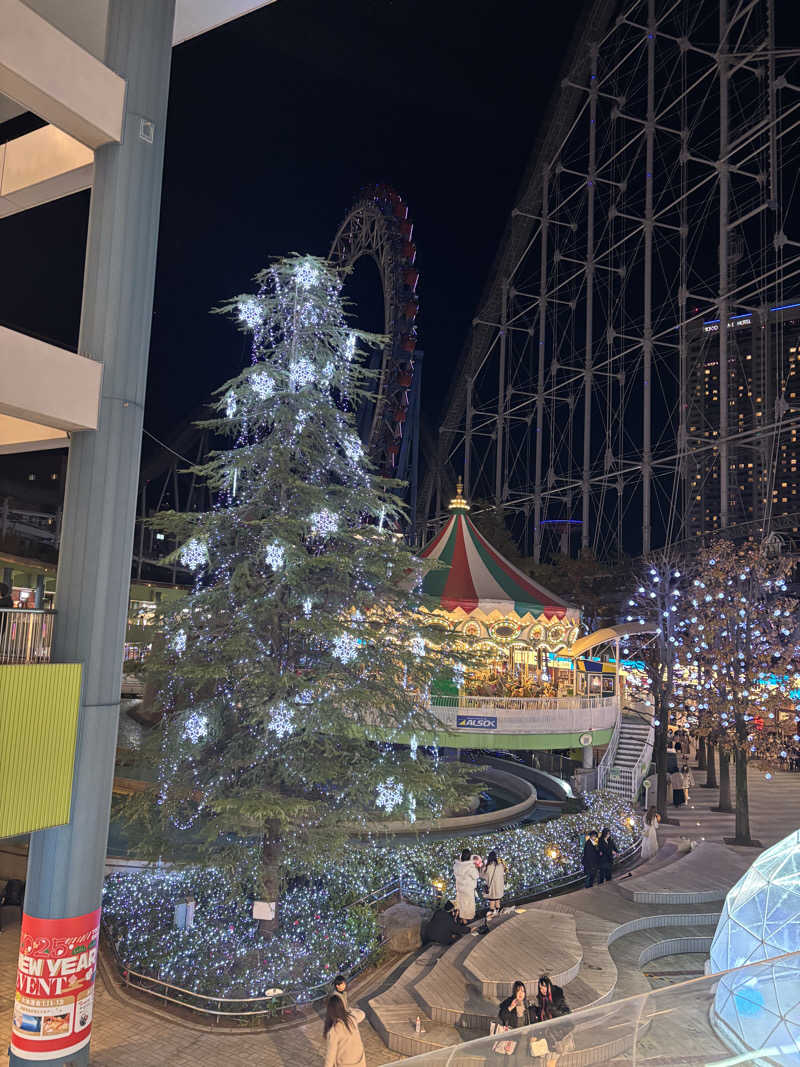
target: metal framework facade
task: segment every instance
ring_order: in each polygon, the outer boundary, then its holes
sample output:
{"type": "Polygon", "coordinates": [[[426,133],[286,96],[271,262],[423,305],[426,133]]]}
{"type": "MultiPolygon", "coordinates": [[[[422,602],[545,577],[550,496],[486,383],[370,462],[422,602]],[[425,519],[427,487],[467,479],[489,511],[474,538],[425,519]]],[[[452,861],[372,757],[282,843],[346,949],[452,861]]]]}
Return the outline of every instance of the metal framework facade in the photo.
{"type": "Polygon", "coordinates": [[[592,549],[597,555],[635,554],[697,534],[695,500],[714,498],[705,518],[707,530],[746,522],[766,535],[774,515],[770,468],[783,440],[795,441],[800,419],[787,338],[794,329],[783,309],[800,301],[797,184],[800,111],[800,51],[776,42],[774,0],[596,0],[590,6],[511,219],[448,400],[435,462],[422,487],[427,517],[436,515],[437,480],[462,465],[467,492],[506,511],[524,549],[538,561],[549,549],[592,549]],[[748,345],[734,345],[732,327],[748,316],[748,345]],[[749,470],[750,511],[741,505],[742,470],[749,470]],[[713,366],[717,387],[702,387],[713,366]]]}

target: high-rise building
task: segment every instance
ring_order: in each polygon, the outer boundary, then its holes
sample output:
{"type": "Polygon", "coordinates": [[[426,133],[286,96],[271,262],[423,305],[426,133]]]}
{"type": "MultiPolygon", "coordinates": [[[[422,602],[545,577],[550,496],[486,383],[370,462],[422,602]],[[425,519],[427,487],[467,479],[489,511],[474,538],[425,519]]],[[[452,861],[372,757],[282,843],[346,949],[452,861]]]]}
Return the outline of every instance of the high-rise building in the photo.
{"type": "MultiPolygon", "coordinates": [[[[798,475],[800,447],[800,302],[790,301],[769,309],[766,314],[740,313],[728,319],[727,386],[728,426],[728,529],[760,535],[773,530],[796,534],[800,528],[800,479],[798,475]]],[[[688,540],[715,532],[722,528],[719,455],[721,392],[718,319],[694,323],[688,341],[688,436],[686,464],[684,530],[688,540]]]]}

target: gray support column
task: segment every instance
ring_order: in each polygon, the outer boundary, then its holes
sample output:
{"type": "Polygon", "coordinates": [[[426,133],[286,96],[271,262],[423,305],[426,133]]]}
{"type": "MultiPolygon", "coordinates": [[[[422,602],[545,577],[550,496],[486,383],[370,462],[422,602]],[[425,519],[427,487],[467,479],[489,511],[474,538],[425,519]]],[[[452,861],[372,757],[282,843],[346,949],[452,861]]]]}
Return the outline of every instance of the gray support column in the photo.
{"type": "Polygon", "coordinates": [[[36,580],[36,584],[34,596],[34,608],[40,611],[43,607],[45,582],[43,574],[38,574],[36,580]]]}
{"type": "Polygon", "coordinates": [[[13,585],[13,568],[7,566],[3,568],[3,583],[9,586],[9,593],[13,585]]]}
{"type": "MultiPolygon", "coordinates": [[[[85,915],[98,907],[101,893],[115,755],[124,635],[127,612],[153,294],[175,0],[110,0],[105,63],[128,81],[122,145],[107,145],[96,152],[89,226],[79,352],[104,363],[98,431],[72,434],[57,584],[53,660],[84,664],[70,824],[31,835],[25,908],[29,915],[50,919],[85,915]]],[[[78,1065],[89,1063],[87,1047],[48,1063],[78,1065]]],[[[30,1062],[11,1055],[12,1066],[30,1062]]]]}

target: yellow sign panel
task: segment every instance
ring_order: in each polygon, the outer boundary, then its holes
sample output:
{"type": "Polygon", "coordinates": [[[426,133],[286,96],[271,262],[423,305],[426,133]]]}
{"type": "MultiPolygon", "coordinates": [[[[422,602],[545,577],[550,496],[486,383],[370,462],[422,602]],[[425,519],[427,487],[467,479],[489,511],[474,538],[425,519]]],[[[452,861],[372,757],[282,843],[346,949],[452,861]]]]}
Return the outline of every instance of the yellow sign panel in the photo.
{"type": "Polygon", "coordinates": [[[13,836],[65,823],[69,820],[81,681],[81,664],[27,664],[0,666],[0,838],[13,836]]]}

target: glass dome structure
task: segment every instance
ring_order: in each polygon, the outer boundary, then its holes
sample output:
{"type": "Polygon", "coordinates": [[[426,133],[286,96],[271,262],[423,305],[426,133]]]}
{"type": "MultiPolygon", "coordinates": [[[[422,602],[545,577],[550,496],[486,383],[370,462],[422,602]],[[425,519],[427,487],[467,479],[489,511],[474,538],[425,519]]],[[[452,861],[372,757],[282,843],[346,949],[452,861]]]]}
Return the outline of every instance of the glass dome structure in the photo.
{"type": "MultiPolygon", "coordinates": [[[[710,969],[716,973],[800,950],[800,829],[761,854],[728,893],[710,950],[710,969]]],[[[772,964],[770,982],[747,971],[722,976],[715,996],[712,1021],[719,1035],[733,1048],[758,1054],[758,1062],[800,1066],[800,955],[772,964]]]]}

